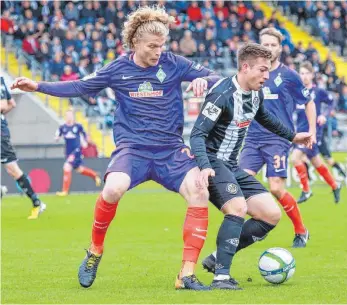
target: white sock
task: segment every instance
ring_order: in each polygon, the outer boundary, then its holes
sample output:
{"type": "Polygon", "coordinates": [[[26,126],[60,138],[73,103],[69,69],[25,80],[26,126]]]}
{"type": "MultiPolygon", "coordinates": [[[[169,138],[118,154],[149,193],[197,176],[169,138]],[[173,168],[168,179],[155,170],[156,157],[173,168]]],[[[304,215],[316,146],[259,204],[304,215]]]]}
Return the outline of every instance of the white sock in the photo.
{"type": "Polygon", "coordinates": [[[214,278],[214,280],[225,280],[230,279],[230,275],[218,274],[220,275],[215,275],[214,278]]]}
{"type": "Polygon", "coordinates": [[[216,258],[217,252],[218,251],[215,251],[211,254],[215,257],[213,258],[216,258]]]}

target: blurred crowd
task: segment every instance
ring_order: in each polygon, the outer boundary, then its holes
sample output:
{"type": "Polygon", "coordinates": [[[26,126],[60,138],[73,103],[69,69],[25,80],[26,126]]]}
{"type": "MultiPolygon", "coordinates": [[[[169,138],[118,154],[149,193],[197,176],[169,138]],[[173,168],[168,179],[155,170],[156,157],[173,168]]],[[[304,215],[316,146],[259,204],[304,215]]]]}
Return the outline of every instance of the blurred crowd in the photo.
{"type": "Polygon", "coordinates": [[[282,6],[286,14],[289,14],[297,16],[297,24],[300,25],[303,23],[309,26],[311,30],[311,35],[318,37],[320,37],[327,46],[333,44],[338,46],[340,55],[347,55],[345,52],[347,43],[347,1],[313,1],[309,0],[307,1],[279,1],[278,5],[282,6]]]}
{"type": "MultiPolygon", "coordinates": [[[[171,28],[167,49],[182,55],[220,72],[230,71],[236,67],[236,52],[242,43],[250,41],[258,42],[258,34],[264,27],[277,27],[285,37],[282,58],[283,62],[294,68],[302,61],[307,59],[312,62],[317,73],[317,81],[318,85],[335,92],[339,110],[347,111],[347,91],[346,80],[337,78],[335,65],[330,58],[322,62],[317,51],[311,45],[305,50],[301,44],[293,45],[290,34],[276,18],[276,12],[269,18],[265,17],[258,2],[238,1],[154,1],[55,1],[42,0],[40,1],[1,1],[2,14],[1,19],[1,33],[12,36],[15,46],[33,58],[41,65],[44,80],[73,80],[81,78],[99,69],[105,64],[126,53],[121,42],[121,30],[127,14],[137,9],[139,5],[159,4],[165,6],[169,14],[175,17],[176,22],[171,28]]],[[[104,89],[95,99],[86,97],[84,101],[91,110],[89,114],[96,113],[105,117],[105,125],[112,126],[112,113],[116,105],[113,92],[104,89]]],[[[310,15],[314,22],[310,22],[321,27],[319,16],[323,4],[307,1],[284,4],[284,8],[296,13],[307,12],[308,2],[317,8],[315,14],[310,15]]],[[[346,10],[338,10],[337,7],[346,8],[345,4],[333,5],[328,2],[329,10],[323,10],[329,22],[328,31],[331,27],[330,22],[334,23],[338,18],[341,26],[346,19],[346,10]]],[[[334,42],[331,30],[326,39],[334,42]]],[[[320,35],[322,31],[318,30],[314,33],[320,35]]],[[[304,17],[306,23],[311,19],[304,17]]]]}

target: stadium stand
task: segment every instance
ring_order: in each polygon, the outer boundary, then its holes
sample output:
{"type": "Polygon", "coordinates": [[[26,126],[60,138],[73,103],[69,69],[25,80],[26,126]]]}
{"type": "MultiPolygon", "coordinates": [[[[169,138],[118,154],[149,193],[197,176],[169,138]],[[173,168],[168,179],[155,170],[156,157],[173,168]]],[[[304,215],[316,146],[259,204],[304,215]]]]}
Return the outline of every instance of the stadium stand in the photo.
{"type": "MultiPolygon", "coordinates": [[[[321,2],[301,1],[296,2],[286,1],[273,2],[283,15],[290,15],[295,24],[281,15],[273,8],[259,2],[201,1],[159,1],[159,5],[164,5],[170,14],[176,18],[176,23],[172,26],[167,48],[202,64],[227,76],[235,73],[236,63],[236,52],[242,43],[250,41],[258,41],[258,34],[264,27],[277,27],[285,37],[282,58],[283,62],[295,69],[304,60],[311,60],[317,73],[317,84],[331,91],[335,95],[337,115],[342,129],[347,131],[345,116],[340,114],[347,111],[346,62],[334,53],[337,44],[340,54],[345,55],[346,33],[346,2],[325,4],[321,2]],[[309,27],[314,39],[304,31],[309,27]],[[319,29],[328,29],[328,34],[319,29]],[[296,25],[303,25],[302,29],[296,25]]],[[[26,67],[22,69],[21,74],[32,72],[33,76],[45,80],[70,80],[80,78],[94,72],[107,63],[126,53],[121,43],[121,31],[125,16],[139,5],[153,4],[158,2],[140,1],[115,2],[83,1],[43,1],[2,1],[1,34],[7,49],[13,50],[13,54],[8,54],[2,49],[2,55],[7,56],[7,66],[11,73],[18,65],[18,59],[25,61],[26,67]]],[[[49,105],[60,113],[71,105],[84,110],[79,112],[77,120],[85,125],[99,149],[106,143],[105,156],[109,155],[113,146],[111,137],[98,129],[112,127],[112,114],[117,104],[111,91],[105,90],[94,98],[83,97],[67,101],[50,98],[49,105]]],[[[188,133],[199,109],[199,102],[187,94],[185,105],[187,117],[186,125],[188,133]]]]}

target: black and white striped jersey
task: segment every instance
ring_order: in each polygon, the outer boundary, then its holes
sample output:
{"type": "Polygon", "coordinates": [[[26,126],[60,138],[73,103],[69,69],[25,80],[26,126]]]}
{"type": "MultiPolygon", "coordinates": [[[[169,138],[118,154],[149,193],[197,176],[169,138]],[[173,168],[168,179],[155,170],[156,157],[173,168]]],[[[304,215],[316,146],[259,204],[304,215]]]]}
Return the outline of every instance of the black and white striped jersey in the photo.
{"type": "Polygon", "coordinates": [[[237,78],[237,74],[236,76],[220,79],[210,90],[207,95],[201,111],[198,117],[191,134],[191,144],[192,150],[197,160],[200,169],[211,167],[208,156],[212,156],[229,163],[233,166],[237,167],[239,153],[250,123],[254,119],[269,130],[291,141],[295,135],[290,129],[286,127],[274,116],[269,113],[263,106],[263,95],[262,91],[251,91],[247,92],[242,89],[238,83],[237,78]]]}

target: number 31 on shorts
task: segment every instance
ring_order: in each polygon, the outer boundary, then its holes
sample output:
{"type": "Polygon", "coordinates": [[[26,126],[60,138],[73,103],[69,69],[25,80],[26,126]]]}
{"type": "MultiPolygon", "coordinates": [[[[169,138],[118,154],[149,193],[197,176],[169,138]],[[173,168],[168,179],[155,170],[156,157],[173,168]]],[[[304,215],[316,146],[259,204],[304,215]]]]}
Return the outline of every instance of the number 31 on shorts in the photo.
{"type": "Polygon", "coordinates": [[[286,168],[286,156],[275,155],[274,158],[274,168],[277,169],[281,168],[282,166],[282,168],[286,168]]]}

